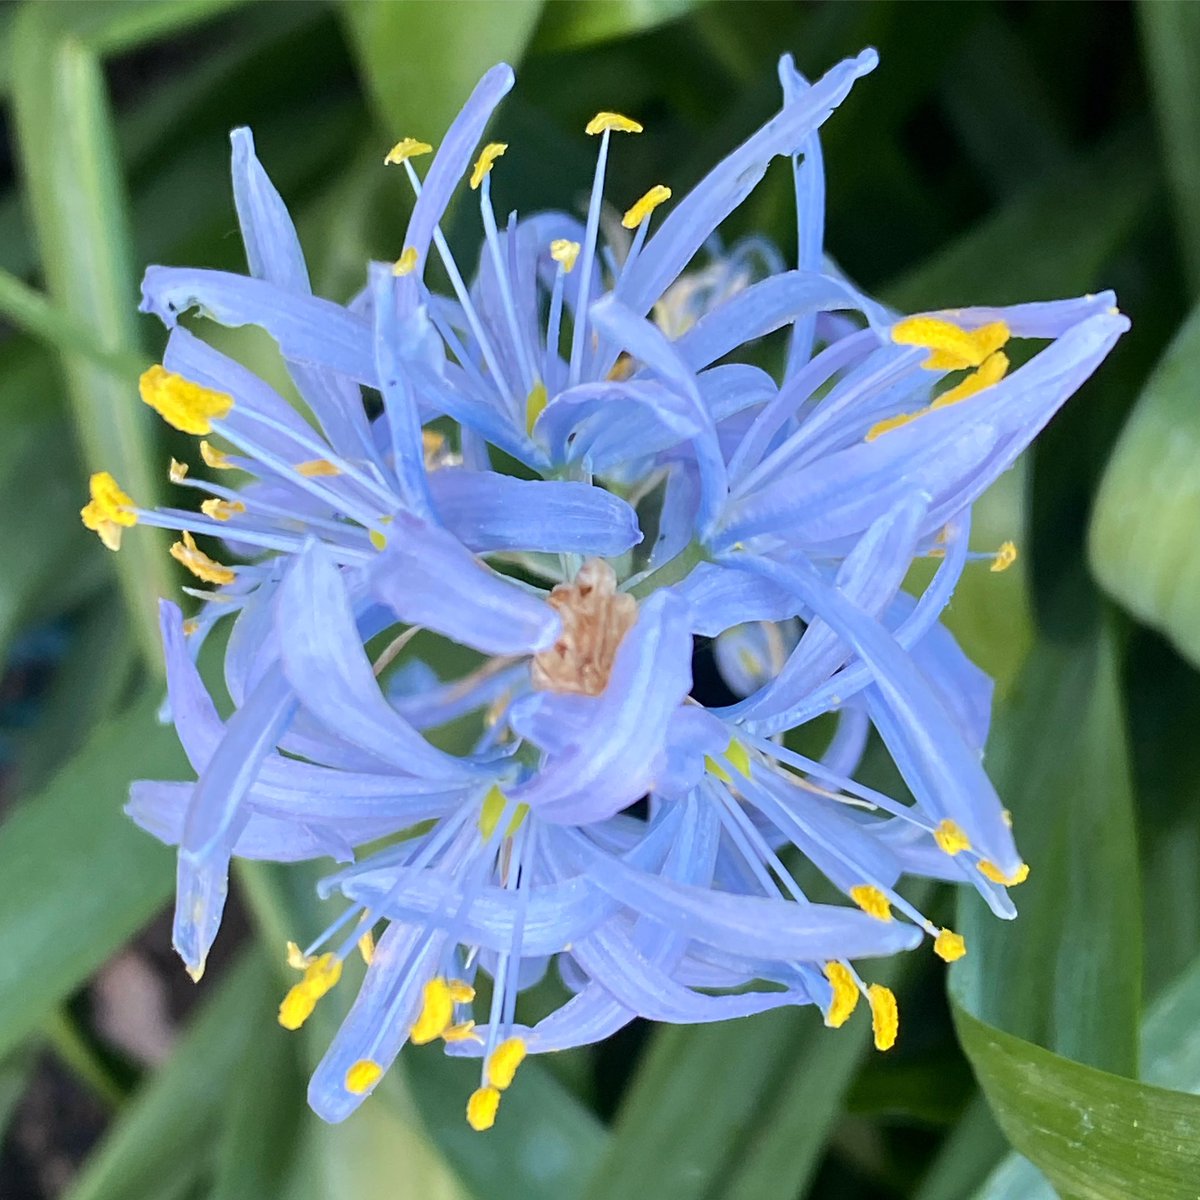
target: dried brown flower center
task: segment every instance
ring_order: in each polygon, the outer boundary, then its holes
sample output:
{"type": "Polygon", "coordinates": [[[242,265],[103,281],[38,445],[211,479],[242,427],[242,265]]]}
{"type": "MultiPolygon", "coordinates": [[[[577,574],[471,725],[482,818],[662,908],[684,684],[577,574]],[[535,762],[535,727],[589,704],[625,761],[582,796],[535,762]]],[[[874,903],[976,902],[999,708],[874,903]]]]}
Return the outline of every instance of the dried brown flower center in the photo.
{"type": "Polygon", "coordinates": [[[617,649],[623,637],[636,621],[637,605],[633,597],[616,591],[616,577],[611,567],[601,559],[589,559],[582,567],[571,584],[558,584],[549,594],[548,603],[560,614],[563,632],[553,646],[535,656],[532,667],[532,679],[536,689],[599,696],[607,686],[617,649]]]}

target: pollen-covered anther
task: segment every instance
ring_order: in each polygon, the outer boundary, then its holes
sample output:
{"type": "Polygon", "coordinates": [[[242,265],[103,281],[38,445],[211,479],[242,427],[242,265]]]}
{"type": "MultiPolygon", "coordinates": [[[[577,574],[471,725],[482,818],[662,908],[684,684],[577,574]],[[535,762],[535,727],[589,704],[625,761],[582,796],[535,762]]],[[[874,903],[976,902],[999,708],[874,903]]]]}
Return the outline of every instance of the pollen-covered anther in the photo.
{"type": "Polygon", "coordinates": [[[389,151],[384,160],[385,165],[399,165],[412,158],[421,156],[431,153],[433,148],[430,144],[411,137],[405,137],[396,143],[389,151]]]}
{"type": "MultiPolygon", "coordinates": [[[[508,799],[498,785],[492,785],[482,801],[479,819],[479,827],[482,837],[486,840],[491,838],[508,804],[508,799]]],[[[523,802],[515,806],[504,834],[505,837],[512,837],[520,827],[529,813],[529,806],[523,802]]],[[[474,991],[470,989],[471,994],[466,999],[473,999],[474,991]]]]}
{"type": "Polygon", "coordinates": [[[995,864],[988,860],[981,860],[977,865],[981,874],[991,882],[1008,887],[1016,886],[1022,883],[1028,878],[1030,869],[1027,864],[1021,863],[1011,876],[1005,876],[995,864]]]}
{"type": "Polygon", "coordinates": [[[173,457],[169,461],[168,478],[171,483],[176,484],[182,483],[188,474],[189,468],[187,463],[181,462],[173,457]]]}
{"type": "Polygon", "coordinates": [[[294,970],[305,970],[315,961],[313,957],[304,954],[297,943],[290,941],[286,943],[287,963],[294,970]]]}
{"type": "Polygon", "coordinates": [[[197,384],[156,364],[143,373],[138,383],[141,399],[175,428],[186,433],[200,435],[211,433],[213,421],[224,418],[234,405],[233,396],[197,384]]]}
{"type": "Polygon", "coordinates": [[[560,238],[552,241],[550,245],[551,258],[563,267],[564,273],[568,274],[572,271],[581,249],[581,243],[568,239],[560,238]]]}
{"type": "Polygon", "coordinates": [[[472,190],[478,190],[484,179],[490,172],[495,163],[506,151],[509,146],[505,143],[494,142],[485,145],[474,165],[470,179],[470,186],[472,190]]]}
{"type": "Polygon", "coordinates": [[[482,1042],[482,1037],[475,1031],[476,1025],[475,1020],[468,1020],[452,1025],[445,1030],[441,1036],[446,1043],[454,1043],[468,1041],[482,1042]]]}
{"type": "MultiPolygon", "coordinates": [[[[318,1001],[339,982],[342,971],[342,960],[332,953],[326,953],[311,961],[305,969],[304,977],[289,990],[280,1006],[278,1016],[279,1024],[290,1030],[299,1029],[313,1012],[318,1001]]],[[[293,961],[289,949],[289,962],[293,961]]]]}
{"type": "Polygon", "coordinates": [[[1006,375],[1010,362],[1003,352],[997,351],[986,358],[979,368],[955,386],[938,396],[930,406],[931,410],[941,409],[965,400],[1000,382],[1006,375]]]}
{"type": "Polygon", "coordinates": [[[211,518],[222,522],[227,521],[232,517],[246,512],[246,505],[240,501],[217,498],[211,498],[202,502],[201,509],[203,513],[211,518]]]}
{"type": "Polygon", "coordinates": [[[874,1042],[876,1050],[885,1051],[891,1049],[896,1042],[899,1024],[897,1003],[893,992],[884,985],[872,984],[868,989],[868,999],[871,1008],[874,1042]]]}
{"type": "Polygon", "coordinates": [[[614,131],[630,133],[639,133],[643,132],[643,126],[638,122],[622,114],[611,112],[603,111],[597,113],[588,123],[585,128],[585,132],[589,135],[595,136],[608,131],[614,131]]]}
{"type": "Polygon", "coordinates": [[[90,501],[79,511],[84,527],[98,534],[103,544],[110,550],[119,551],[123,529],[135,526],[138,520],[135,503],[120,487],[109,472],[98,472],[91,475],[89,482],[90,501]]]}
{"type": "Polygon", "coordinates": [[[936,937],[933,948],[936,955],[948,963],[956,961],[964,956],[967,952],[964,938],[950,929],[941,929],[936,937]]]}
{"type": "Polygon", "coordinates": [[[375,950],[375,941],[371,930],[367,929],[357,940],[357,947],[361,957],[365,965],[370,966],[374,958],[375,950]]]}
{"type": "Polygon", "coordinates": [[[889,921],[893,920],[890,902],[885,894],[878,888],[872,885],[859,885],[851,888],[849,894],[852,900],[867,914],[881,921],[889,921]]]}
{"type": "Polygon", "coordinates": [[[511,1037],[501,1042],[487,1059],[487,1078],[490,1086],[502,1091],[508,1088],[512,1083],[517,1070],[527,1055],[527,1047],[525,1041],[518,1037],[511,1037]]]}
{"type": "Polygon", "coordinates": [[[963,851],[970,850],[971,844],[964,830],[955,821],[948,819],[943,819],[933,831],[934,839],[938,847],[947,854],[953,856],[963,851]]]}
{"type": "Polygon", "coordinates": [[[869,428],[864,438],[865,442],[872,442],[884,434],[907,425],[916,419],[921,412],[897,414],[888,418],[878,421],[869,428]]]}
{"type": "Polygon", "coordinates": [[[746,778],[751,778],[751,761],[749,751],[744,744],[735,738],[731,740],[725,752],[725,757],[735,769],[746,778]]]}
{"type": "Polygon", "coordinates": [[[467,1110],[467,1120],[472,1129],[478,1132],[486,1131],[494,1125],[500,1101],[500,1091],[490,1086],[480,1088],[473,1092],[468,1101],[467,1110]]]}
{"type": "Polygon", "coordinates": [[[980,366],[986,359],[1004,346],[1011,336],[1008,326],[1002,321],[993,322],[970,331],[965,330],[952,322],[940,317],[919,315],[898,321],[892,328],[892,340],[897,344],[924,347],[932,352],[920,365],[930,370],[953,370],[980,366]]]}
{"type": "Polygon", "coordinates": [[[367,1092],[376,1084],[383,1074],[382,1067],[371,1059],[364,1059],[356,1062],[348,1069],[344,1081],[346,1090],[356,1095],[361,1095],[367,1092]]]}
{"type": "Polygon", "coordinates": [[[198,548],[191,533],[183,530],[182,541],[174,543],[170,548],[170,555],[184,566],[195,576],[205,582],[220,585],[232,583],[236,577],[234,570],[214,560],[198,548]]]}
{"type": "Polygon", "coordinates": [[[562,633],[553,646],[535,655],[531,672],[534,688],[562,693],[600,695],[607,685],[617,650],[623,638],[637,620],[637,605],[632,596],[616,591],[616,576],[611,567],[601,559],[588,559],[572,583],[556,585],[547,601],[558,613],[562,622],[562,633]]]}
{"type": "Polygon", "coordinates": [[[207,440],[201,440],[199,446],[202,459],[210,469],[223,470],[236,469],[230,459],[228,455],[212,446],[207,440]]]}
{"type": "Polygon", "coordinates": [[[393,265],[393,275],[400,277],[408,276],[417,266],[419,254],[415,247],[406,247],[393,265]]]}
{"type": "Polygon", "coordinates": [[[410,1032],[410,1040],[417,1045],[427,1044],[440,1037],[452,1023],[454,1002],[450,988],[444,978],[436,977],[427,982],[424,987],[422,1008],[410,1032]]]}
{"type": "Polygon", "coordinates": [[[1009,540],[1003,542],[993,559],[989,569],[993,573],[999,573],[1005,571],[1017,561],[1018,555],[1017,547],[1013,541],[1009,540]]]}
{"type": "Polygon", "coordinates": [[[526,433],[531,434],[538,419],[547,406],[548,400],[548,391],[546,385],[540,381],[533,386],[527,397],[525,419],[526,433]]]}
{"type": "Polygon", "coordinates": [[[825,964],[824,972],[832,987],[832,998],[828,1009],[825,1014],[825,1024],[831,1028],[841,1028],[856,1009],[860,993],[858,985],[849,969],[842,962],[832,961],[825,964]]]}
{"type": "Polygon", "coordinates": [[[297,473],[306,477],[336,477],[342,474],[341,469],[334,463],[326,459],[313,459],[294,465],[297,473]]]}
{"type": "Polygon", "coordinates": [[[622,220],[623,227],[630,230],[635,229],[660,205],[671,198],[672,192],[669,187],[659,184],[651,188],[624,213],[622,220]]]}
{"type": "Polygon", "coordinates": [[[185,636],[191,636],[198,632],[201,623],[195,618],[188,618],[183,623],[182,628],[185,636]]]}

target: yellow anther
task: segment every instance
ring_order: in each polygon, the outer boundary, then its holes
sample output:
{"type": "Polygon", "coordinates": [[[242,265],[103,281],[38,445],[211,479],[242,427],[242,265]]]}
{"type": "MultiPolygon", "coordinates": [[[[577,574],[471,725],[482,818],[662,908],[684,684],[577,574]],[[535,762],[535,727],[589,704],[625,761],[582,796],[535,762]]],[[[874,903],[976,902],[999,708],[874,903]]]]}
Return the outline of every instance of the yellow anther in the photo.
{"type": "Polygon", "coordinates": [[[436,977],[425,983],[422,1009],[410,1032],[410,1040],[417,1045],[427,1044],[439,1037],[452,1024],[453,1010],[453,1001],[449,987],[444,978],[436,977]]]}
{"type": "Polygon", "coordinates": [[[1013,818],[1010,810],[1002,809],[1001,812],[1001,819],[1007,827],[1011,829],[1013,826],[1013,818]]]}
{"type": "Polygon", "coordinates": [[[725,752],[725,757],[738,772],[747,778],[751,778],[751,762],[748,750],[745,745],[736,739],[732,739],[725,752]]]}
{"type": "Polygon", "coordinates": [[[999,573],[1005,571],[1017,561],[1018,555],[1017,547],[1013,541],[1009,540],[1002,543],[989,568],[992,573],[999,573]]]}
{"type": "Polygon", "coordinates": [[[971,844],[964,830],[955,821],[948,819],[943,819],[933,832],[935,842],[942,851],[952,856],[971,848],[971,844]]]}
{"type": "Polygon", "coordinates": [[[998,351],[989,356],[978,369],[955,386],[938,396],[930,406],[931,410],[944,408],[969,398],[992,386],[1002,380],[1007,372],[1009,361],[1004,352],[998,351]]]}
{"type": "Polygon", "coordinates": [[[598,113],[590,120],[585,128],[586,134],[595,136],[610,130],[631,133],[640,133],[644,130],[641,124],[619,113],[602,111],[598,113]]]}
{"type": "Polygon", "coordinates": [[[307,477],[332,477],[339,476],[343,473],[338,466],[326,459],[315,459],[296,464],[294,468],[298,474],[307,477]]]}
{"type": "Polygon", "coordinates": [[[233,516],[246,512],[246,505],[240,501],[231,501],[219,498],[212,498],[202,502],[201,509],[204,514],[218,521],[227,521],[233,516]]]}
{"type": "MultiPolygon", "coordinates": [[[[342,974],[342,961],[330,952],[309,961],[302,979],[290,989],[279,1007],[278,1022],[286,1029],[295,1030],[301,1027],[314,1010],[319,999],[335,986],[342,974]]],[[[304,958],[293,944],[289,944],[289,963],[293,965],[304,958]]]]}
{"type": "Polygon", "coordinates": [[[199,444],[201,456],[206,465],[212,469],[223,470],[235,469],[228,455],[212,446],[208,441],[202,439],[199,444]]]}
{"type": "Polygon", "coordinates": [[[314,962],[313,958],[303,953],[297,943],[289,941],[286,945],[287,953],[287,963],[292,969],[301,971],[305,970],[314,962]]]}
{"type": "Polygon", "coordinates": [[[188,618],[183,623],[182,628],[185,636],[190,636],[195,634],[200,629],[200,623],[198,619],[194,618],[188,618]]]}
{"type": "MultiPolygon", "coordinates": [[[[507,797],[497,785],[493,785],[485,796],[481,806],[479,821],[479,828],[484,840],[491,838],[494,833],[507,804],[507,797]]],[[[505,832],[504,837],[512,837],[530,812],[527,804],[520,803],[516,808],[505,832]]]]}
{"type": "Polygon", "coordinates": [[[432,152],[433,148],[430,144],[411,137],[405,137],[395,144],[384,158],[385,165],[395,165],[400,164],[412,158],[422,156],[432,152]]]}
{"type": "Polygon", "coordinates": [[[1004,876],[997,866],[989,860],[981,860],[977,865],[981,874],[990,881],[1003,886],[1010,887],[1021,884],[1029,877],[1029,866],[1023,862],[1011,876],[1004,876]]]}
{"type": "Polygon", "coordinates": [[[892,921],[892,916],[890,902],[884,893],[877,887],[870,885],[859,885],[850,889],[850,897],[865,913],[881,921],[892,921]]]}
{"type": "Polygon", "coordinates": [[[883,985],[873,984],[868,989],[868,998],[871,1008],[874,1043],[877,1050],[884,1051],[891,1049],[896,1041],[898,1030],[898,1006],[894,995],[890,989],[883,985]]]}
{"type": "Polygon", "coordinates": [[[468,1020],[448,1027],[441,1036],[445,1042],[452,1043],[470,1040],[481,1043],[483,1039],[475,1030],[475,1020],[468,1020]]]}
{"type": "Polygon", "coordinates": [[[140,376],[139,387],[141,398],[171,425],[182,432],[201,435],[211,432],[213,420],[218,420],[226,416],[234,405],[233,396],[203,387],[167,370],[157,363],[140,376]]]}
{"type": "Polygon", "coordinates": [[[551,258],[562,265],[565,273],[571,273],[580,252],[581,244],[575,241],[560,238],[552,241],[550,247],[551,258]]]}
{"type": "Polygon", "coordinates": [[[529,392],[526,403],[525,425],[527,434],[531,434],[538,419],[547,406],[548,400],[548,391],[545,384],[539,380],[529,392]]]}
{"type": "Polygon", "coordinates": [[[857,1005],[860,993],[856,982],[850,971],[843,963],[832,961],[825,965],[824,972],[832,987],[833,993],[830,1005],[825,1015],[825,1024],[831,1028],[840,1028],[854,1012],[857,1005]]]}
{"type": "Polygon", "coordinates": [[[489,1057],[487,1064],[487,1078],[490,1086],[502,1091],[508,1088],[513,1081],[516,1071],[527,1055],[526,1041],[518,1037],[511,1037],[501,1042],[489,1057]]]}
{"type": "Polygon", "coordinates": [[[170,555],[184,566],[195,576],[205,582],[220,585],[233,582],[236,576],[234,571],[213,559],[198,548],[191,533],[184,530],[181,542],[175,542],[170,548],[170,555]]]}
{"type": "Polygon", "coordinates": [[[727,784],[732,783],[732,777],[716,759],[709,755],[704,755],[704,763],[706,771],[727,784]]]}
{"type": "Polygon", "coordinates": [[[98,472],[91,475],[89,482],[90,501],[79,511],[85,528],[97,533],[106,548],[119,551],[123,529],[136,525],[138,521],[134,501],[120,487],[109,472],[98,472]]]}
{"type": "Polygon", "coordinates": [[[463,980],[450,978],[447,982],[451,998],[456,1003],[471,1003],[475,998],[476,994],[475,987],[463,980]]]}
{"type": "Polygon", "coordinates": [[[930,316],[913,316],[897,322],[892,329],[892,340],[898,344],[924,347],[932,352],[921,365],[927,369],[948,370],[980,366],[986,358],[1005,345],[1011,336],[1007,325],[1001,320],[967,332],[946,319],[930,316]]]}
{"type": "Polygon", "coordinates": [[[172,457],[169,461],[168,477],[170,482],[174,484],[179,484],[187,477],[189,469],[188,464],[179,461],[172,457]]]}
{"type": "Polygon", "coordinates": [[[494,1125],[500,1101],[500,1093],[495,1087],[481,1087],[472,1093],[467,1104],[467,1120],[472,1129],[478,1132],[486,1131],[494,1125]]]}
{"type": "Polygon", "coordinates": [[[967,952],[965,942],[962,936],[948,929],[942,929],[935,939],[933,948],[935,953],[946,962],[953,962],[963,957],[967,952]]]}
{"type": "Polygon", "coordinates": [[[351,1066],[347,1072],[344,1080],[346,1090],[356,1095],[361,1095],[367,1092],[376,1084],[383,1074],[382,1067],[371,1059],[364,1059],[358,1061],[351,1066]]]}
{"type": "Polygon", "coordinates": [[[903,413],[881,420],[870,427],[865,436],[865,441],[872,442],[884,434],[906,425],[915,420],[921,413],[903,413]]]}
{"type": "Polygon", "coordinates": [[[494,164],[506,151],[508,147],[506,143],[495,142],[486,144],[474,165],[470,179],[470,186],[472,190],[477,190],[481,185],[484,179],[490,172],[494,164]]]}
{"type": "Polygon", "coordinates": [[[622,225],[627,229],[635,229],[660,205],[671,197],[672,193],[671,188],[660,184],[651,188],[633,205],[626,211],[622,219],[622,225]]]}
{"type": "Polygon", "coordinates": [[[393,275],[403,277],[411,274],[417,265],[419,256],[417,248],[407,246],[393,265],[393,275]]]}
{"type": "Polygon", "coordinates": [[[377,551],[381,552],[386,549],[387,543],[387,537],[382,532],[375,530],[371,530],[368,535],[370,543],[377,551]]]}
{"type": "Polygon", "coordinates": [[[370,966],[373,960],[375,952],[375,943],[373,935],[369,928],[358,938],[357,945],[361,957],[365,965],[370,966]]]}

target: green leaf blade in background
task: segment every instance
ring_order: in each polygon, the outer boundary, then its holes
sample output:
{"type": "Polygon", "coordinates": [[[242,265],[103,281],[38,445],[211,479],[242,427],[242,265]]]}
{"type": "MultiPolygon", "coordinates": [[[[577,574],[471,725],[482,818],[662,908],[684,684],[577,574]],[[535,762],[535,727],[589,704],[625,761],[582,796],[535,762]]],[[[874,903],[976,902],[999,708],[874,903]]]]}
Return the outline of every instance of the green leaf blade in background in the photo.
{"type": "Polygon", "coordinates": [[[1196,402],[1196,381],[1200,367],[1200,307],[1180,329],[1143,390],[1106,470],[1096,501],[1090,533],[1089,548],[1091,567],[1102,585],[1141,620],[1162,631],[1193,664],[1200,663],[1200,557],[1196,553],[1196,532],[1200,522],[1200,406],[1196,402]]]}

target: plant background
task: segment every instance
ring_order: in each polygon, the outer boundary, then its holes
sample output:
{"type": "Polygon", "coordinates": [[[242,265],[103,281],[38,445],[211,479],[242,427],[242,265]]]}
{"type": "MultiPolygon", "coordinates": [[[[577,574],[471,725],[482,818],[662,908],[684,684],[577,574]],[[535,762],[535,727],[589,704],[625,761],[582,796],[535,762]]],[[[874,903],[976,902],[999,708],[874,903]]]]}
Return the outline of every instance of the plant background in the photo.
{"type": "MultiPolygon", "coordinates": [[[[1162,1200],[1200,1195],[1200,680],[1190,664],[1200,659],[1200,315],[1186,320],[1200,285],[1200,5],[1174,0],[1127,3],[691,3],[687,0],[411,0],[347,4],[202,0],[35,3],[0,4],[0,714],[0,1194],[7,1200],[466,1200],[792,1200],[1035,1200],[1062,1197],[1162,1200]],[[775,59],[788,49],[811,75],[870,43],[883,60],[825,127],[829,250],[863,285],[908,308],[1057,297],[1113,285],[1134,325],[1110,360],[978,510],[980,546],[1016,537],[1023,557],[1005,576],[969,572],[950,614],[962,640],[1000,682],[989,761],[1034,870],[1013,926],[983,918],[972,897],[929,900],[967,934],[971,954],[949,973],[929,954],[890,964],[902,1011],[901,1043],[886,1057],[870,1052],[864,1016],[833,1033],[812,1012],[780,1012],[711,1028],[636,1027],[599,1048],[526,1065],[491,1135],[472,1135],[460,1115],[469,1080],[432,1048],[409,1050],[370,1103],[344,1127],[325,1127],[304,1108],[304,1077],[336,1019],[337,992],[300,1036],[275,1025],[284,942],[324,923],[304,870],[244,869],[210,975],[194,989],[168,950],[172,855],[127,823],[120,810],[129,779],[182,771],[173,736],[152,719],[162,689],[150,605],[180,583],[155,531],[138,529],[114,557],[78,525],[87,472],[108,466],[142,499],[162,490],[170,436],[136,400],[136,374],[162,347],[162,329],[135,314],[139,273],[151,261],[243,268],[227,175],[228,129],[251,123],[262,159],[298,217],[318,292],[343,300],[360,285],[368,257],[395,257],[407,212],[404,190],[381,156],[404,133],[436,140],[480,72],[501,57],[518,66],[518,86],[495,127],[511,148],[494,179],[500,207],[576,206],[592,171],[583,122],[600,107],[632,112],[648,127],[616,153],[607,194],[619,205],[662,179],[680,192],[778,105],[775,59]]],[[[789,178],[776,169],[731,224],[791,246],[789,178]]],[[[226,335],[226,344],[271,370],[262,342],[226,335]]],[[[459,212],[456,246],[477,237],[471,214],[459,212]]]]}

